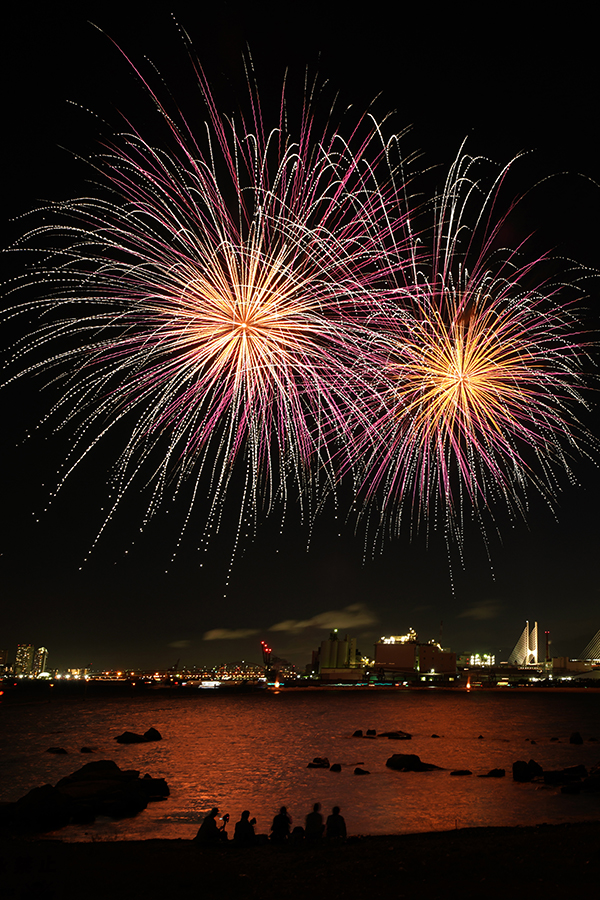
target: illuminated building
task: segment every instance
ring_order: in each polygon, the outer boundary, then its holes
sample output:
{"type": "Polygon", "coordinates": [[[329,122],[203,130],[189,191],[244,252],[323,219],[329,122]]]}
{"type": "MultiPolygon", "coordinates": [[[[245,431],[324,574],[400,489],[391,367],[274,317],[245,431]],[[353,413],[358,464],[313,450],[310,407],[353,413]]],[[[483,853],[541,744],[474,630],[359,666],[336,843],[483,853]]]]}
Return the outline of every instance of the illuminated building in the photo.
{"type": "Polygon", "coordinates": [[[48,651],[44,646],[37,649],[34,657],[32,670],[34,677],[38,677],[45,672],[48,654],[48,651]]]}
{"type": "Polygon", "coordinates": [[[33,644],[18,644],[15,661],[15,675],[20,675],[29,676],[32,672],[35,648],[33,644]]]}
{"type": "Polygon", "coordinates": [[[382,637],[375,647],[375,666],[378,670],[383,669],[392,669],[396,671],[414,671],[419,669],[418,660],[418,650],[419,646],[416,632],[411,628],[408,635],[400,636],[382,637]]]}
{"type": "Polygon", "coordinates": [[[411,628],[407,635],[384,637],[375,645],[375,668],[379,673],[402,674],[421,673],[421,678],[432,676],[454,676],[456,672],[456,654],[448,650],[444,650],[439,643],[432,641],[425,643],[419,642],[417,633],[411,628]]]}
{"type": "Polygon", "coordinates": [[[529,621],[527,621],[523,630],[508,659],[508,665],[525,666],[538,664],[538,626],[536,621],[534,626],[530,633],[529,626],[529,621]]]}
{"type": "Polygon", "coordinates": [[[8,667],[8,651],[5,649],[0,649],[0,672],[5,672],[8,667]]]}
{"type": "Polygon", "coordinates": [[[495,655],[484,653],[477,653],[473,654],[468,654],[460,658],[459,662],[463,665],[474,667],[490,667],[495,666],[495,655]]]}

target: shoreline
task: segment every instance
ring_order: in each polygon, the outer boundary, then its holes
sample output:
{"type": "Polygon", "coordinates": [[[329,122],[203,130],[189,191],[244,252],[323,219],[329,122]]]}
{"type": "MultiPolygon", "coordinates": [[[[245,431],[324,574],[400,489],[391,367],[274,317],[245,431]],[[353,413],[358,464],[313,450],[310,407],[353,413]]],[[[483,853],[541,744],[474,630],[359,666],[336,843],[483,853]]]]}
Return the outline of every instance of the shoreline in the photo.
{"type": "Polygon", "coordinates": [[[417,888],[424,888],[430,900],[459,891],[461,899],[511,896],[518,884],[556,898],[584,887],[596,888],[600,853],[600,802],[598,821],[532,826],[486,827],[381,836],[352,836],[344,843],[319,842],[316,846],[306,842],[238,849],[232,842],[213,848],[198,847],[192,840],[162,839],[68,843],[52,839],[32,839],[5,833],[0,838],[0,880],[6,900],[43,896],[47,900],[80,895],[89,900],[187,892],[217,892],[230,898],[261,899],[277,894],[283,900],[305,900],[308,895],[332,891],[339,897],[363,892],[388,892],[391,898],[411,897],[417,888]]]}

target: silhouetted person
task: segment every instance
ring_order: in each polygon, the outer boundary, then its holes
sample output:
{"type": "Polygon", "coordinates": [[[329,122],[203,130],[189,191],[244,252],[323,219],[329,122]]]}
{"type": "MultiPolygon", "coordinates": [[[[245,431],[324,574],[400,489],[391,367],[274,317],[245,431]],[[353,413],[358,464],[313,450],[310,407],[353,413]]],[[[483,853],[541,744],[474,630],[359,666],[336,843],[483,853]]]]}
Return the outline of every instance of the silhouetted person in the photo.
{"type": "Polygon", "coordinates": [[[282,806],[278,814],[274,817],[271,829],[271,840],[274,842],[281,842],[286,841],[290,833],[291,823],[291,818],[287,812],[287,808],[282,806]]]}
{"type": "Polygon", "coordinates": [[[215,844],[223,840],[227,840],[227,834],[225,829],[229,816],[227,813],[223,818],[223,824],[218,826],[216,820],[219,813],[219,809],[215,807],[208,814],[204,819],[199,829],[195,838],[200,844],[207,845],[215,844]]]}
{"type": "Polygon", "coordinates": [[[323,817],[320,811],[322,805],[318,802],[313,805],[313,811],[306,816],[305,823],[305,836],[307,840],[320,840],[324,831],[323,817]]]}
{"type": "Polygon", "coordinates": [[[256,842],[256,837],[254,827],[256,823],[256,818],[250,819],[250,814],[249,810],[243,810],[240,821],[236,823],[234,831],[234,843],[239,846],[253,846],[256,842]]]}
{"type": "Polygon", "coordinates": [[[344,818],[340,814],[340,806],[335,806],[332,810],[332,814],[327,818],[326,827],[326,837],[329,839],[346,839],[346,826],[344,818]]]}

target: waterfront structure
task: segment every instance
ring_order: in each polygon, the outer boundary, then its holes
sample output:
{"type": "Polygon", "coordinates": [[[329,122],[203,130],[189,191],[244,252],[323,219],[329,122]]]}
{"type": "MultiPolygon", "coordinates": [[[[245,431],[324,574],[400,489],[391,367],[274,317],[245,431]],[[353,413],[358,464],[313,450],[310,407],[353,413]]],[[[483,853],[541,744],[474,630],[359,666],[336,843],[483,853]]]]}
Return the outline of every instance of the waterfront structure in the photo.
{"type": "Polygon", "coordinates": [[[553,676],[579,675],[583,673],[588,673],[592,671],[592,662],[580,659],[572,659],[568,657],[555,657],[551,660],[552,666],[552,672],[553,676]]]}
{"type": "Polygon", "coordinates": [[[33,644],[18,644],[15,660],[15,675],[28,676],[32,673],[35,648],[33,644]]]}
{"type": "Polygon", "coordinates": [[[347,634],[341,641],[336,628],[326,640],[322,641],[317,656],[317,664],[320,681],[331,682],[345,682],[354,683],[362,681],[364,677],[362,662],[355,638],[349,639],[347,634]]]}
{"type": "Polygon", "coordinates": [[[600,664],[600,629],[599,629],[580,655],[579,660],[586,661],[597,664],[600,664]]]}
{"type": "Polygon", "coordinates": [[[508,665],[523,666],[534,665],[538,665],[538,622],[534,623],[533,629],[529,630],[529,621],[526,621],[525,627],[513,649],[508,659],[508,665]]]}
{"type": "Polygon", "coordinates": [[[375,647],[375,659],[374,666],[377,672],[387,676],[420,674],[421,680],[425,677],[442,676],[449,676],[454,677],[456,673],[456,653],[443,649],[437,641],[419,642],[417,633],[411,628],[406,635],[382,637],[375,647]]]}

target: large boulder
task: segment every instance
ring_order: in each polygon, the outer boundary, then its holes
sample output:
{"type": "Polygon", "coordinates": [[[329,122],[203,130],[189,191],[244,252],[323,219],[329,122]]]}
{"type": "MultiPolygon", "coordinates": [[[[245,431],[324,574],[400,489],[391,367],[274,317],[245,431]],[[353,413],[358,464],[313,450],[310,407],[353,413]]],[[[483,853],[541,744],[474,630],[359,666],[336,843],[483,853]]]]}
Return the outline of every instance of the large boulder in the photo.
{"type": "Polygon", "coordinates": [[[412,738],[412,734],[404,732],[400,730],[395,731],[383,732],[379,734],[379,737],[385,737],[389,739],[396,740],[408,740],[412,738]]]}
{"type": "Polygon", "coordinates": [[[98,814],[117,818],[132,816],[145,809],[150,800],[163,799],[169,795],[169,789],[165,780],[147,775],[140,779],[138,770],[121,770],[113,760],[99,760],[87,764],[72,774],[60,780],[55,787],[48,785],[35,789],[5,810],[6,818],[19,828],[35,833],[58,829],[71,822],[84,823],[92,822],[98,814]]]}
{"type": "Polygon", "coordinates": [[[574,732],[570,735],[569,742],[572,744],[579,745],[583,744],[583,739],[580,733],[578,732],[574,732]]]}
{"type": "Polygon", "coordinates": [[[513,780],[519,782],[527,782],[531,781],[536,777],[540,777],[544,775],[543,769],[538,763],[533,760],[526,762],[522,760],[514,762],[512,767],[513,775],[513,780]]]}
{"type": "Polygon", "coordinates": [[[148,800],[157,800],[164,799],[169,796],[170,790],[166,781],[164,778],[154,778],[147,774],[139,780],[139,785],[147,796],[148,800]]]}
{"type": "Polygon", "coordinates": [[[85,765],[70,775],[66,776],[57,783],[56,787],[59,789],[74,782],[95,782],[106,780],[134,779],[139,776],[139,772],[135,770],[121,770],[117,763],[112,760],[96,760],[85,765]]]}
{"type": "Polygon", "coordinates": [[[315,757],[312,762],[308,763],[307,768],[314,768],[329,769],[330,765],[329,761],[327,757],[315,757]]]}
{"type": "Polygon", "coordinates": [[[435,765],[422,762],[418,756],[414,754],[393,754],[386,762],[386,766],[397,771],[409,771],[420,772],[441,769],[441,767],[435,765]]]}
{"type": "Polygon", "coordinates": [[[144,789],[137,770],[121,770],[113,760],[99,760],[87,764],[75,772],[59,781],[56,786],[58,790],[71,800],[74,808],[74,814],[79,821],[82,815],[88,820],[90,816],[103,815],[119,818],[134,815],[147,807],[149,793],[144,789]]]}
{"type": "Polygon", "coordinates": [[[35,788],[15,803],[13,809],[13,819],[17,828],[37,833],[51,831],[61,828],[71,820],[72,806],[72,801],[56,788],[47,784],[40,787],[35,788]]]}

